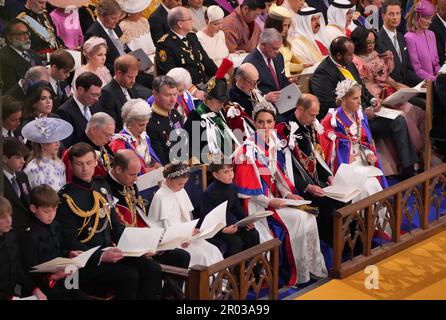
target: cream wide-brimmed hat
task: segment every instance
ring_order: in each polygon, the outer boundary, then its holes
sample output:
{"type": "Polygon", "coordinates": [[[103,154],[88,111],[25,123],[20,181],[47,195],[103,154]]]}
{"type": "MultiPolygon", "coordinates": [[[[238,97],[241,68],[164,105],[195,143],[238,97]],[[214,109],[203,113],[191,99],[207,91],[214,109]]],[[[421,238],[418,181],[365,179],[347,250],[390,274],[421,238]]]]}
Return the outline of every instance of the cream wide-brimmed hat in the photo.
{"type": "Polygon", "coordinates": [[[124,12],[132,14],[140,12],[146,9],[150,4],[152,0],[116,0],[124,12]]]}

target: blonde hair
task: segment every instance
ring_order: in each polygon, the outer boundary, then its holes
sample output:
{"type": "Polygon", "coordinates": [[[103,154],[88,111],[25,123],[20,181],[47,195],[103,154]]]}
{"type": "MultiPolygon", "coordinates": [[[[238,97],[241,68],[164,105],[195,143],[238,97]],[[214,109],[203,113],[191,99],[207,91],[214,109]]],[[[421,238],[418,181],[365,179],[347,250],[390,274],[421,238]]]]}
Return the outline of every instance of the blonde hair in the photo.
{"type": "Polygon", "coordinates": [[[9,212],[11,215],[12,211],[12,207],[10,202],[9,201],[9,200],[2,196],[0,196],[0,218],[3,218],[9,212]]]}
{"type": "Polygon", "coordinates": [[[414,4],[406,15],[405,20],[406,18],[406,26],[408,31],[411,32],[417,32],[420,30],[419,23],[418,23],[421,16],[420,15],[417,11],[416,13],[416,7],[414,4]]]}

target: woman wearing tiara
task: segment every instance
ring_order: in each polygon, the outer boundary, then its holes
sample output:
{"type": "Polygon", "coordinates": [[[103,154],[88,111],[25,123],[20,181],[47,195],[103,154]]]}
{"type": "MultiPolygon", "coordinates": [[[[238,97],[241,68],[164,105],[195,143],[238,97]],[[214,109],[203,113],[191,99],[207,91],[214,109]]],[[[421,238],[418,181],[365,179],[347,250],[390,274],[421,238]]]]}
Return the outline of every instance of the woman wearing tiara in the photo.
{"type": "MultiPolygon", "coordinates": [[[[325,159],[334,174],[342,164],[350,164],[356,166],[373,166],[381,168],[379,159],[372,138],[367,118],[361,109],[361,86],[356,82],[350,79],[346,79],[338,83],[336,90],[337,100],[339,107],[336,109],[330,109],[329,112],[321,122],[325,132],[321,136],[321,141],[324,151],[325,159]]],[[[387,186],[386,178],[382,175],[378,177],[368,177],[365,181],[360,194],[352,201],[357,201],[380,191],[387,186]]]]}
{"type": "MultiPolygon", "coordinates": [[[[148,217],[150,222],[153,226],[165,228],[175,224],[191,221],[191,214],[194,208],[184,188],[185,185],[188,180],[190,172],[189,167],[181,163],[176,164],[170,164],[166,165],[163,174],[166,179],[159,190],[155,194],[150,206],[148,217]]],[[[182,248],[189,252],[191,258],[189,266],[200,265],[208,266],[223,260],[223,256],[217,247],[203,239],[196,239],[182,244],[182,248]]]]}
{"type": "Polygon", "coordinates": [[[146,131],[146,128],[152,112],[148,104],[142,99],[131,99],[125,103],[120,113],[124,123],[124,128],[117,134],[113,138],[109,145],[111,149],[115,154],[122,149],[133,149],[141,161],[141,169],[140,174],[146,173],[154,169],[161,167],[161,163],[151,146],[150,139],[146,131]]]}
{"type": "Polygon", "coordinates": [[[292,286],[310,281],[310,275],[320,278],[324,278],[328,275],[324,260],[320,250],[319,237],[315,216],[302,210],[288,207],[285,199],[297,200],[302,199],[294,193],[296,189],[283,172],[283,155],[280,150],[279,141],[274,130],[276,115],[276,109],[269,103],[263,100],[254,105],[253,118],[255,123],[256,131],[252,136],[246,139],[243,145],[236,150],[234,159],[235,173],[234,183],[238,186],[239,197],[243,199],[244,208],[248,215],[259,211],[270,210],[274,212],[272,216],[256,222],[255,226],[260,235],[260,243],[269,240],[273,235],[282,241],[280,253],[280,277],[284,284],[292,286]]]}

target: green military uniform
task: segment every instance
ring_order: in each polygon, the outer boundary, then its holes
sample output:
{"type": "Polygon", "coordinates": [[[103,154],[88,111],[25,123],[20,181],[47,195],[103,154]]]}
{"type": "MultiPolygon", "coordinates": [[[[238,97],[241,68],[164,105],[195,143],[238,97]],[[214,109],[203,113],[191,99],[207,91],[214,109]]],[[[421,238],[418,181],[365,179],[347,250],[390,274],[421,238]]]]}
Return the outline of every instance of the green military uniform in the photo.
{"type": "Polygon", "coordinates": [[[182,67],[189,71],[193,84],[197,85],[206,83],[217,71],[217,67],[213,61],[209,57],[194,33],[188,33],[184,40],[180,39],[180,37],[173,32],[171,31],[158,40],[157,45],[156,58],[157,74],[160,75],[166,74],[170,69],[177,67],[182,67]]]}

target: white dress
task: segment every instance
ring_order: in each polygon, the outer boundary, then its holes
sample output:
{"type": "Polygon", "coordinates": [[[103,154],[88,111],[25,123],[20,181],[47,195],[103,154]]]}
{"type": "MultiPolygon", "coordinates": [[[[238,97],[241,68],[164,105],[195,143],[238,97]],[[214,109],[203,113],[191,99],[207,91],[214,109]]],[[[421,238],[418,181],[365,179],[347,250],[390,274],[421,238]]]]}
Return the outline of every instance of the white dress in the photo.
{"type": "Polygon", "coordinates": [[[59,191],[66,183],[66,169],[64,163],[60,159],[56,159],[56,160],[44,157],[38,161],[37,159],[31,160],[23,170],[28,177],[31,188],[35,187],[42,184],[46,184],[52,187],[55,191],[59,191]]]}
{"type": "MultiPolygon", "coordinates": [[[[191,221],[191,213],[194,208],[185,190],[183,189],[178,192],[174,192],[164,184],[155,194],[150,206],[148,217],[151,225],[165,228],[171,225],[184,222],[191,221]]],[[[200,265],[208,266],[223,260],[222,254],[218,248],[207,241],[203,239],[196,239],[191,241],[188,247],[183,249],[190,253],[191,258],[189,266],[200,265]]]]}
{"type": "MultiPolygon", "coordinates": [[[[328,274],[323,256],[320,249],[320,243],[316,219],[315,216],[298,209],[289,208],[276,209],[276,211],[286,226],[290,239],[294,260],[297,270],[297,283],[307,283],[310,279],[310,273],[320,278],[325,278],[328,274]]],[[[269,201],[274,198],[270,189],[267,196],[263,195],[253,196],[248,199],[248,213],[253,214],[260,211],[265,211],[268,206],[269,201]]],[[[254,223],[255,227],[258,231],[260,236],[260,243],[269,240],[273,238],[266,219],[262,219],[254,223]]],[[[275,171],[274,175],[278,191],[284,197],[291,192],[279,172],[275,171]]],[[[275,151],[271,147],[269,153],[271,154],[275,151]]],[[[239,197],[246,198],[244,194],[239,194],[239,197]]]]}
{"type": "MultiPolygon", "coordinates": [[[[352,203],[357,202],[383,190],[383,189],[379,181],[376,177],[368,177],[365,181],[364,185],[362,186],[360,194],[352,200],[352,203]]],[[[354,161],[349,164],[357,166],[365,166],[359,155],[360,151],[359,144],[354,144],[350,152],[354,154],[358,155],[354,161]]],[[[384,222],[387,210],[383,208],[378,211],[379,220],[382,226],[384,222]]],[[[350,131],[353,136],[357,135],[358,126],[355,121],[352,121],[352,125],[350,127],[350,131]]],[[[391,227],[388,222],[384,230],[387,235],[391,237],[391,227]]],[[[373,154],[373,152],[369,150],[365,150],[365,157],[369,154],[373,154]]]]}
{"type": "Polygon", "coordinates": [[[215,63],[219,67],[221,63],[224,58],[228,57],[229,51],[226,45],[224,32],[221,29],[220,31],[213,36],[214,37],[210,37],[202,31],[198,31],[196,34],[201,44],[208,55],[215,63]]]}

